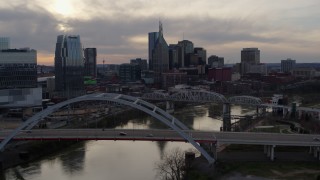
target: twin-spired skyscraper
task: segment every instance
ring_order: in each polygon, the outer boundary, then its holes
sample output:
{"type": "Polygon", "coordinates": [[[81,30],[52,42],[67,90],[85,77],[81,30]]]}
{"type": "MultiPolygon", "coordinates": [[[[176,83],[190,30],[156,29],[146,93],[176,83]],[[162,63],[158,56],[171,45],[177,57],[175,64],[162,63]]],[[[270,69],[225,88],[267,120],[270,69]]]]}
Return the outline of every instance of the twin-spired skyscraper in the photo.
{"type": "Polygon", "coordinates": [[[163,36],[162,22],[159,22],[159,32],[157,33],[149,33],[149,59],[150,67],[154,72],[154,83],[159,85],[160,84],[162,79],[161,80],[162,73],[168,72],[169,70],[169,50],[168,45],[165,40],[163,36]]]}
{"type": "Polygon", "coordinates": [[[84,68],[84,60],[83,51],[79,35],[58,35],[55,52],[55,85],[56,91],[60,93],[59,95],[69,98],[75,97],[83,94],[84,90],[84,82],[83,78],[84,68]]]}

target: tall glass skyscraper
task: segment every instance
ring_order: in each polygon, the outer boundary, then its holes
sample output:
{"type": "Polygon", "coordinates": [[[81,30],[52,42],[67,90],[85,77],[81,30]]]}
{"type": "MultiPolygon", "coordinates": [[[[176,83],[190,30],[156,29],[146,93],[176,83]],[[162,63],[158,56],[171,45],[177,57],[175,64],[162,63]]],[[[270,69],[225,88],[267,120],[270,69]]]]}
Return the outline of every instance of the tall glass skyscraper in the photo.
{"type": "Polygon", "coordinates": [[[153,51],[155,47],[157,40],[159,36],[159,32],[149,32],[148,35],[148,51],[149,69],[152,70],[153,70],[152,54],[153,51]]]}
{"type": "Polygon", "coordinates": [[[159,22],[159,36],[157,40],[156,41],[154,49],[152,51],[152,65],[154,73],[154,80],[155,84],[161,84],[161,79],[162,73],[168,72],[169,70],[169,49],[167,44],[163,36],[162,22],[159,22]]]}
{"type": "Polygon", "coordinates": [[[57,40],[55,54],[55,90],[61,93],[62,96],[69,98],[75,97],[80,95],[84,93],[84,82],[83,78],[84,72],[84,60],[83,51],[79,35],[58,35],[57,40]]]}

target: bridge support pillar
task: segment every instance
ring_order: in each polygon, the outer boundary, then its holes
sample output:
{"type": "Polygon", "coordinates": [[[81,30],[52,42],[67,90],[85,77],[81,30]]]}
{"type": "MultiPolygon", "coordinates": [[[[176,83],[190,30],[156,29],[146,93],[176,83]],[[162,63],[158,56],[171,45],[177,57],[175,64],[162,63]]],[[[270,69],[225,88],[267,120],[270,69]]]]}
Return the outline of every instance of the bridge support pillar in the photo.
{"type": "Polygon", "coordinates": [[[217,150],[218,144],[216,143],[209,143],[211,144],[207,144],[209,145],[209,149],[210,153],[216,161],[217,159],[217,150]]]}
{"type": "Polygon", "coordinates": [[[264,145],[264,154],[266,154],[268,158],[270,158],[271,161],[274,161],[274,151],[275,145],[264,145]]]}
{"type": "Polygon", "coordinates": [[[302,115],[302,111],[300,109],[298,112],[298,119],[301,119],[302,115]]]}
{"type": "Polygon", "coordinates": [[[166,112],[172,114],[170,113],[174,113],[174,103],[171,101],[166,101],[166,112]]]}
{"type": "Polygon", "coordinates": [[[230,103],[224,103],[223,106],[223,131],[231,131],[231,118],[230,103]]]}
{"type": "Polygon", "coordinates": [[[270,146],[268,145],[266,145],[267,155],[267,157],[270,157],[271,155],[270,146]]]}
{"type": "Polygon", "coordinates": [[[264,145],[264,154],[267,154],[267,145],[264,145]]]}
{"type": "Polygon", "coordinates": [[[288,109],[284,107],[283,108],[283,118],[285,118],[288,112],[288,109]]]}
{"type": "Polygon", "coordinates": [[[309,154],[312,154],[313,147],[311,145],[309,148],[309,154]]]}
{"type": "Polygon", "coordinates": [[[272,145],[270,147],[270,160],[273,161],[274,161],[274,147],[276,146],[272,145]]]}
{"type": "Polygon", "coordinates": [[[318,147],[313,147],[313,155],[316,159],[318,155],[318,147]]]}

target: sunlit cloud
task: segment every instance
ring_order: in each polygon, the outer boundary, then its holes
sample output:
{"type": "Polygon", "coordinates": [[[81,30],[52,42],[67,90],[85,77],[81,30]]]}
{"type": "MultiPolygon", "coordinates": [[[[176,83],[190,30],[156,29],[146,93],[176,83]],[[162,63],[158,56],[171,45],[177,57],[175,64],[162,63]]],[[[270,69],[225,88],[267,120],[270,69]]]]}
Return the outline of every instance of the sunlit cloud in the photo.
{"type": "Polygon", "coordinates": [[[119,1],[103,0],[55,0],[51,1],[35,0],[24,1],[20,0],[12,0],[0,4],[0,30],[1,36],[10,36],[12,47],[30,47],[38,50],[38,63],[53,63],[55,45],[57,36],[61,34],[80,34],[83,47],[97,47],[99,63],[102,58],[112,62],[122,63],[138,57],[148,58],[148,32],[158,31],[158,21],[162,20],[164,28],[164,36],[168,44],[173,44],[184,39],[192,41],[196,47],[204,47],[207,51],[208,56],[215,54],[223,57],[233,63],[240,61],[240,52],[243,47],[258,47],[261,51],[262,60],[266,62],[278,62],[283,58],[289,57],[306,62],[312,62],[320,60],[318,51],[320,32],[320,10],[320,1],[316,0],[303,1],[299,0],[285,0],[273,2],[269,0],[227,0],[223,1],[213,0],[152,0],[123,0],[119,1]]]}

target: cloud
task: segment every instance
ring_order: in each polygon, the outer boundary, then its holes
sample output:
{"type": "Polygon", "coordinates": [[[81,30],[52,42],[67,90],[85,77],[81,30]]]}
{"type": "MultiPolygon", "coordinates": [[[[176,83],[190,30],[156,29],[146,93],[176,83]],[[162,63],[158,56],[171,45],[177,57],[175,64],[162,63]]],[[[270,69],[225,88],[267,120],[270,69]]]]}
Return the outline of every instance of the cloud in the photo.
{"type": "Polygon", "coordinates": [[[320,3],[315,0],[304,2],[297,0],[285,0],[275,3],[265,0],[254,1],[250,0],[244,0],[208,1],[204,0],[194,1],[188,0],[184,1],[160,0],[149,1],[145,0],[111,1],[93,0],[89,1],[69,0],[59,0],[46,2],[39,0],[20,1],[16,0],[0,5],[0,35],[11,37],[11,47],[24,47],[28,46],[39,51],[38,63],[45,62],[52,65],[57,34],[79,34],[84,47],[96,47],[98,51],[98,57],[102,62],[102,59],[108,59],[110,63],[128,62],[131,58],[148,58],[147,36],[148,32],[158,31],[158,19],[162,20],[164,28],[164,35],[168,44],[176,43],[184,38],[192,41],[197,46],[207,49],[208,56],[212,54],[223,56],[233,62],[240,61],[240,50],[245,47],[258,47],[267,62],[278,62],[283,58],[290,57],[309,62],[319,60],[318,48],[320,33],[320,14],[318,10],[320,3]],[[64,3],[68,3],[73,5],[60,8],[64,3]]]}

